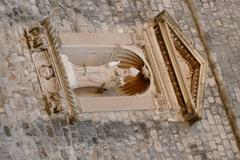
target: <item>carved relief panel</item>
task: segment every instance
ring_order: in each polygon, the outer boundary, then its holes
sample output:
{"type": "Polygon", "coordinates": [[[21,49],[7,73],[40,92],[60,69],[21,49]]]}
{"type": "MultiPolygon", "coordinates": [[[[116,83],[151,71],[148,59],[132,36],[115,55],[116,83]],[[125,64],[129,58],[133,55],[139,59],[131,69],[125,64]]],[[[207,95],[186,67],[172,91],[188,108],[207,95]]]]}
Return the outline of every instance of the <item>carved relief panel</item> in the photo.
{"type": "Polygon", "coordinates": [[[41,88],[43,100],[45,105],[46,112],[50,115],[57,115],[60,117],[66,117],[68,121],[72,121],[77,113],[76,105],[77,107],[76,102],[72,91],[69,86],[66,75],[65,69],[64,69],[61,57],[59,54],[59,47],[61,42],[58,37],[58,35],[54,29],[49,18],[47,18],[40,22],[41,23],[36,23],[28,27],[25,31],[25,35],[32,59],[35,65],[36,70],[41,88]]]}

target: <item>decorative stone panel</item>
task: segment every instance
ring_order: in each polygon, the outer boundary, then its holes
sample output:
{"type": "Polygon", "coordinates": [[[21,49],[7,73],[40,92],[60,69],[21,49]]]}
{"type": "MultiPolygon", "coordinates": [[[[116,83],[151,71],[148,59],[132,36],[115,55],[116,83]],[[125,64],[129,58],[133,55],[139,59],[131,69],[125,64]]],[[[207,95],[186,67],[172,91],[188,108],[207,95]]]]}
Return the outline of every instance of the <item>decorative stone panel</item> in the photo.
{"type": "MultiPolygon", "coordinates": [[[[207,59],[199,53],[187,39],[183,34],[179,27],[166,11],[163,11],[150,23],[142,30],[135,33],[105,33],[83,33],[60,33],[60,37],[54,29],[48,17],[44,20],[26,29],[25,34],[34,64],[36,68],[41,88],[46,110],[51,115],[64,115],[69,120],[74,119],[80,111],[84,112],[105,111],[136,110],[145,110],[154,109],[163,112],[168,112],[175,114],[173,120],[178,121],[184,120],[192,124],[200,118],[201,118],[203,110],[203,99],[207,67],[207,59]],[[88,54],[94,52],[102,52],[102,57],[98,55],[99,59],[106,59],[102,61],[120,61],[119,68],[126,68],[133,67],[137,68],[140,72],[136,77],[132,78],[126,77],[126,84],[122,87],[113,88],[112,90],[115,94],[111,96],[104,96],[103,90],[97,90],[98,95],[86,96],[79,95],[70,87],[69,78],[70,74],[68,74],[62,60],[61,54],[65,54],[70,59],[69,63],[75,64],[71,60],[77,62],[76,58],[81,61],[85,60],[94,64],[94,57],[87,60],[88,54]],[[90,52],[85,55],[79,58],[82,52],[90,52]]],[[[85,61],[80,63],[85,64],[85,61]]]]}

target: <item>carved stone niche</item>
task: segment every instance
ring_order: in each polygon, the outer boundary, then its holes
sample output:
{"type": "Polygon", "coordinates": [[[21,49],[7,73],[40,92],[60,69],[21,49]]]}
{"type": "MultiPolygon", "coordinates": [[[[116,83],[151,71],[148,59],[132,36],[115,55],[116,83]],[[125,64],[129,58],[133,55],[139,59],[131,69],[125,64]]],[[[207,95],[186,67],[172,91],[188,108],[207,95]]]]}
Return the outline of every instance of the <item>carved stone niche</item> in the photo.
{"type": "Polygon", "coordinates": [[[203,109],[203,99],[207,67],[207,61],[193,46],[187,39],[171,17],[166,11],[163,11],[150,23],[142,30],[132,33],[57,33],[54,29],[49,18],[26,29],[25,34],[34,64],[38,75],[46,110],[51,116],[60,115],[66,116],[69,121],[84,112],[111,111],[130,110],[157,110],[160,112],[173,114],[173,121],[184,121],[192,123],[201,118],[203,109]],[[87,68],[86,66],[101,66],[107,63],[120,61],[117,66],[121,69],[133,67],[141,71],[134,77],[128,76],[124,78],[125,85],[120,86],[116,86],[107,89],[103,87],[83,87],[79,88],[73,87],[76,80],[76,71],[75,66],[83,70],[87,68]]]}

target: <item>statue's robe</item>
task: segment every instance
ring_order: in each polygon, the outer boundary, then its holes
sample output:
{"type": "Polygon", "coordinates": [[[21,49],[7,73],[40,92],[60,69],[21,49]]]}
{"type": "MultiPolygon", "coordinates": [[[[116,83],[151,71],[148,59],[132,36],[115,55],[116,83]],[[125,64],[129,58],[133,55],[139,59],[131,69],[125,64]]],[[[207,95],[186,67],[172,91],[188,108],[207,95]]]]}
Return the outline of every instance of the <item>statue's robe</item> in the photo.
{"type": "Polygon", "coordinates": [[[64,65],[67,71],[66,71],[69,78],[70,86],[74,89],[84,87],[96,87],[108,89],[118,86],[122,86],[125,84],[124,79],[124,74],[123,70],[118,67],[119,62],[110,62],[106,64],[99,66],[85,66],[87,67],[82,66],[78,66],[73,64],[69,61],[65,55],[63,55],[63,59],[64,65]]]}

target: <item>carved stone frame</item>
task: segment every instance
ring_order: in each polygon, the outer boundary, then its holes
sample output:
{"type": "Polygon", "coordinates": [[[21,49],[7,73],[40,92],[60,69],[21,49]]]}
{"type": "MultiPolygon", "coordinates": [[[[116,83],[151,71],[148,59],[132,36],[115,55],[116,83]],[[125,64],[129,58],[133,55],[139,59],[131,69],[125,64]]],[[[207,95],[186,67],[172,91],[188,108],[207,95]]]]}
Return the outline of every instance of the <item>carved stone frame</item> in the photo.
{"type": "Polygon", "coordinates": [[[190,41],[186,38],[181,30],[171,16],[165,11],[162,11],[159,15],[155,17],[153,22],[146,27],[143,33],[143,38],[145,41],[144,47],[146,51],[151,68],[155,70],[154,75],[156,83],[159,89],[164,91],[168,102],[169,102],[168,106],[180,106],[184,119],[189,122],[193,123],[197,120],[202,117],[203,107],[203,103],[205,83],[207,71],[207,61],[206,57],[202,55],[195,49],[190,41]],[[191,88],[189,88],[184,80],[183,74],[180,68],[181,63],[177,59],[177,48],[184,48],[180,52],[193,61],[190,66],[196,63],[198,67],[195,74],[191,83],[191,88]]]}
{"type": "Polygon", "coordinates": [[[75,97],[72,90],[71,90],[61,56],[59,50],[61,43],[59,36],[51,22],[50,18],[45,18],[43,21],[35,23],[27,28],[25,30],[25,35],[30,52],[31,56],[36,68],[43,96],[46,111],[51,115],[53,114],[51,110],[58,105],[62,105],[60,99],[64,100],[64,106],[61,106],[61,112],[60,116],[64,116],[68,122],[72,122],[76,117],[79,109],[77,109],[77,103],[75,97]],[[40,64],[46,64],[51,67],[53,71],[53,75],[50,80],[47,81],[40,75],[38,63],[39,65],[40,61],[44,61],[40,64]],[[39,55],[44,58],[39,60],[39,55]]]}

